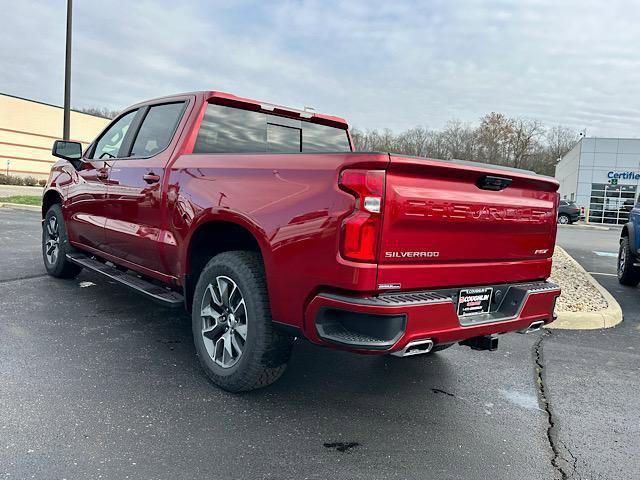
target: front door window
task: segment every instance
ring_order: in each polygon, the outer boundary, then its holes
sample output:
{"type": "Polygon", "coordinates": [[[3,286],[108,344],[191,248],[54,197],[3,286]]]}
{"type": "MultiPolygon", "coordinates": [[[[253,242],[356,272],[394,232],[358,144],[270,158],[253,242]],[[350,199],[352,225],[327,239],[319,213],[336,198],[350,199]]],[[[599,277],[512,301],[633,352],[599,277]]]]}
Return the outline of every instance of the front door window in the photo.
{"type": "Polygon", "coordinates": [[[98,141],[94,150],[92,157],[94,159],[107,160],[113,158],[119,158],[120,154],[120,149],[127,132],[137,112],[137,110],[128,113],[113,123],[105,132],[98,141]]]}

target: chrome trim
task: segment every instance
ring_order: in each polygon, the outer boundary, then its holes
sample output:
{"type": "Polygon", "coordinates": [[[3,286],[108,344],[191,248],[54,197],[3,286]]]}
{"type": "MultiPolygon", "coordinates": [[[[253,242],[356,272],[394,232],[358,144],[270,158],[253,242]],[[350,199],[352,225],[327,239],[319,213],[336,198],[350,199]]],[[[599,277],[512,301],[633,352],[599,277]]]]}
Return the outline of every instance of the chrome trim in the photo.
{"type": "Polygon", "coordinates": [[[390,353],[391,355],[399,357],[403,357],[416,355],[429,353],[432,349],[435,343],[430,339],[423,339],[421,340],[416,340],[408,343],[402,350],[390,353]],[[425,344],[425,348],[408,351],[412,347],[420,346],[425,344]]]}
{"type": "Polygon", "coordinates": [[[545,324],[546,323],[542,320],[538,320],[540,321],[535,321],[530,324],[528,328],[523,330],[519,330],[518,333],[526,334],[535,332],[541,330],[545,324]]]}

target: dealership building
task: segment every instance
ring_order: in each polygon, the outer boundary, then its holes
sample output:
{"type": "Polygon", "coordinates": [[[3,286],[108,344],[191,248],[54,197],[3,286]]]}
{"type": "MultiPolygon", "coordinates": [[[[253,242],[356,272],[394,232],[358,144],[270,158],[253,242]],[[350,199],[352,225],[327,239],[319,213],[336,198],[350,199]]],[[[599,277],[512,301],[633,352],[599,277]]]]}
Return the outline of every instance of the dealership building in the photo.
{"type": "Polygon", "coordinates": [[[589,222],[598,223],[621,224],[626,223],[630,206],[636,203],[640,189],[640,139],[606,138],[582,138],[561,160],[556,166],[555,177],[560,183],[559,193],[562,200],[575,201],[577,206],[583,208],[585,217],[589,222]]]}

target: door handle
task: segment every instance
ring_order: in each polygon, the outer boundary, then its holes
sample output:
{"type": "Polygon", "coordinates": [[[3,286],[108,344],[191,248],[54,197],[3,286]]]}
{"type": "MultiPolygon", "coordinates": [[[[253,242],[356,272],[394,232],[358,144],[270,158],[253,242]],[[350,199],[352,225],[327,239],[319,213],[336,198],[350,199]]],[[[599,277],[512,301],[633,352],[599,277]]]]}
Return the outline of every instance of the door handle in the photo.
{"type": "Polygon", "coordinates": [[[158,182],[160,180],[160,176],[155,174],[152,172],[144,175],[143,176],[143,180],[149,184],[158,182]]]}
{"type": "Polygon", "coordinates": [[[101,169],[97,171],[96,177],[101,180],[105,180],[108,179],[109,175],[109,174],[108,170],[104,169],[101,169]]]}

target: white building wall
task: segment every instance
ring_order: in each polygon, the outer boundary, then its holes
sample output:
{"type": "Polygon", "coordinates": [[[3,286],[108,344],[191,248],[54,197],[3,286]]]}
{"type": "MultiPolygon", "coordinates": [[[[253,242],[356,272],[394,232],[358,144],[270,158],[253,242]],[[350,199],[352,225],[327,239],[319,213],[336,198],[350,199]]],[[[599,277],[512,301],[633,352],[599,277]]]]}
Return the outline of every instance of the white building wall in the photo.
{"type": "Polygon", "coordinates": [[[560,185],[559,191],[561,199],[574,200],[577,193],[577,189],[579,178],[579,166],[580,160],[581,142],[578,142],[561,160],[556,166],[555,171],[555,178],[559,181],[560,185]]]}
{"type": "Polygon", "coordinates": [[[580,140],[581,149],[579,158],[578,173],[578,179],[576,196],[575,201],[578,206],[588,208],[590,203],[590,198],[593,180],[593,171],[595,163],[595,138],[584,138],[580,140]]]}
{"type": "MultiPolygon", "coordinates": [[[[556,167],[555,177],[560,183],[559,191],[561,198],[569,200],[573,198],[578,206],[588,208],[591,212],[604,209],[615,212],[620,209],[622,202],[630,200],[637,200],[640,193],[640,139],[594,138],[583,138],[566,154],[556,167]],[[611,179],[617,179],[617,186],[611,185],[611,179]],[[617,191],[621,192],[619,197],[615,198],[617,191]]],[[[606,213],[603,218],[607,217],[606,213]]]]}

